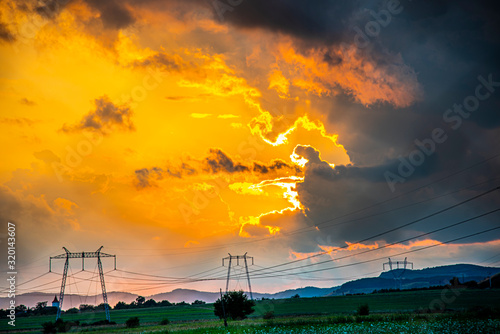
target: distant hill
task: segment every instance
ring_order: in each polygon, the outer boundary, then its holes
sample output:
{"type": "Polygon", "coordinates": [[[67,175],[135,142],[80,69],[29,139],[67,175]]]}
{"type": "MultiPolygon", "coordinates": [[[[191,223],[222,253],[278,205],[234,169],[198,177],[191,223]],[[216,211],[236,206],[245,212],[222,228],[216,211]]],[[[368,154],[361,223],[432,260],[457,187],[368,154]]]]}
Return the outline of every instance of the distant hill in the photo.
{"type": "MultiPolygon", "coordinates": [[[[476,265],[466,264],[454,264],[456,265],[441,266],[416,270],[411,270],[407,269],[404,273],[403,278],[408,279],[424,278],[437,277],[441,276],[446,277],[455,276],[460,278],[464,277],[467,281],[472,277],[487,277],[491,274],[494,274],[500,272],[500,268],[488,267],[484,267],[476,265]]],[[[400,275],[404,269],[394,269],[396,270],[381,273],[379,277],[384,278],[393,279],[393,274],[400,275]]]]}
{"type": "MultiPolygon", "coordinates": [[[[39,302],[47,301],[50,307],[55,295],[52,293],[44,293],[32,292],[30,293],[20,294],[16,295],[16,305],[25,305],[29,307],[34,307],[38,301],[39,302]]],[[[75,307],[78,308],[80,304],[99,304],[103,302],[101,294],[93,296],[87,296],[87,297],[74,294],[65,294],[63,305],[64,310],[75,307]]],[[[108,303],[113,306],[119,301],[123,301],[129,303],[133,301],[137,298],[137,295],[126,292],[108,292],[108,303]]],[[[8,305],[10,299],[6,297],[0,297],[0,308],[5,309],[8,305]]],[[[57,298],[59,298],[59,294],[57,294],[57,298]]]]}
{"type": "MultiPolygon", "coordinates": [[[[338,286],[327,288],[307,287],[287,290],[275,293],[253,293],[254,299],[269,298],[289,298],[297,294],[301,297],[315,297],[362,293],[370,293],[375,290],[397,288],[395,277],[401,277],[401,289],[419,288],[442,285],[446,285],[454,277],[458,277],[460,282],[473,280],[479,283],[481,287],[489,287],[488,277],[493,274],[492,285],[498,287],[500,279],[500,268],[488,267],[466,264],[457,264],[455,265],[441,266],[416,270],[406,270],[398,269],[381,273],[378,277],[364,278],[348,282],[338,286]]],[[[219,292],[210,292],[187,289],[176,289],[172,291],[149,296],[145,299],[153,299],[158,302],[164,300],[176,303],[184,301],[190,303],[196,300],[202,300],[211,304],[220,297],[219,292]]],[[[29,307],[34,307],[39,301],[48,301],[49,306],[54,298],[54,294],[40,293],[28,293],[16,295],[16,305],[24,304],[29,307]]],[[[73,307],[77,307],[81,304],[102,304],[102,295],[84,297],[72,294],[66,294],[63,306],[65,310],[73,307]]],[[[108,292],[109,305],[113,306],[119,301],[130,303],[136,299],[138,295],[126,292],[108,292]]],[[[5,309],[8,305],[9,299],[5,297],[0,297],[0,308],[5,309]]]]}
{"type": "MultiPolygon", "coordinates": [[[[171,302],[179,302],[184,301],[190,303],[196,300],[202,300],[211,303],[216,301],[220,296],[220,292],[205,292],[196,290],[184,289],[175,289],[174,291],[153,295],[146,298],[151,298],[157,301],[167,300],[171,302]]],[[[277,299],[284,298],[289,298],[297,294],[302,297],[314,297],[327,295],[328,293],[332,292],[332,288],[305,287],[303,288],[287,290],[273,294],[253,292],[253,296],[255,299],[268,298],[273,298],[277,299]]]]}
{"type": "Polygon", "coordinates": [[[370,293],[375,290],[386,289],[393,289],[398,287],[395,278],[400,278],[401,285],[401,289],[422,288],[449,284],[450,279],[454,277],[458,277],[460,282],[473,281],[480,282],[492,275],[500,273],[500,268],[490,267],[485,267],[467,264],[457,264],[455,265],[441,266],[416,270],[410,270],[396,269],[391,271],[383,272],[377,278],[365,278],[345,283],[339,287],[329,295],[336,295],[360,293],[370,293]]]}

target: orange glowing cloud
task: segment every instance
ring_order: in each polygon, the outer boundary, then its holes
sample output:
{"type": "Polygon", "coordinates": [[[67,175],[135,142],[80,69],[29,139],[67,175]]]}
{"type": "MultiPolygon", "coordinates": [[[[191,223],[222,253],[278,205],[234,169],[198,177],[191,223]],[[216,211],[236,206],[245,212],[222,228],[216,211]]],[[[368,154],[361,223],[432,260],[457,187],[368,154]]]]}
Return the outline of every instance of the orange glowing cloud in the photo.
{"type": "Polygon", "coordinates": [[[269,89],[275,89],[278,93],[281,98],[286,98],[289,92],[289,86],[290,84],[288,80],[283,76],[282,72],[278,70],[275,70],[270,73],[269,78],[269,89]]]}
{"type": "Polygon", "coordinates": [[[264,236],[268,235],[273,236],[280,232],[280,228],[275,226],[262,225],[260,221],[259,217],[250,216],[248,217],[240,217],[239,221],[241,225],[239,233],[240,237],[248,238],[253,237],[264,236]]]}
{"type": "Polygon", "coordinates": [[[334,134],[332,135],[328,134],[323,123],[318,120],[312,122],[307,114],[296,119],[294,123],[288,127],[285,131],[277,134],[273,134],[274,117],[268,112],[262,112],[261,114],[253,119],[249,126],[253,134],[259,135],[265,142],[273,146],[278,146],[287,143],[289,135],[300,127],[308,131],[318,131],[321,135],[323,137],[330,140],[335,146],[344,149],[341,144],[337,143],[338,135],[334,134]],[[274,136],[275,140],[267,139],[270,135],[274,136]]]}
{"type": "Polygon", "coordinates": [[[281,231],[281,227],[276,226],[272,226],[268,224],[262,224],[263,218],[267,218],[274,215],[281,216],[286,213],[297,212],[304,209],[298,198],[298,194],[295,188],[296,186],[296,182],[302,181],[303,177],[291,176],[289,177],[283,177],[269,180],[265,180],[257,184],[245,183],[237,183],[230,185],[230,190],[231,189],[241,194],[245,194],[273,196],[280,196],[288,202],[292,206],[288,206],[280,210],[272,210],[261,214],[257,216],[248,216],[239,218],[240,226],[240,230],[239,235],[242,237],[251,237],[267,235],[272,236],[281,231]],[[281,188],[281,190],[275,193],[270,191],[264,193],[262,188],[272,188],[274,187],[281,188]]]}
{"type": "Polygon", "coordinates": [[[271,73],[280,72],[280,82],[288,82],[304,91],[320,96],[325,95],[337,95],[342,90],[351,94],[362,104],[369,105],[379,102],[386,102],[398,107],[407,107],[420,97],[420,87],[416,78],[416,74],[397,57],[391,66],[378,66],[375,61],[367,58],[354,46],[333,48],[329,50],[325,48],[309,50],[305,55],[297,52],[291,41],[279,43],[275,53],[276,61],[276,69],[271,73]],[[325,61],[325,54],[329,54],[330,58],[341,59],[338,63],[333,65],[325,61]]]}

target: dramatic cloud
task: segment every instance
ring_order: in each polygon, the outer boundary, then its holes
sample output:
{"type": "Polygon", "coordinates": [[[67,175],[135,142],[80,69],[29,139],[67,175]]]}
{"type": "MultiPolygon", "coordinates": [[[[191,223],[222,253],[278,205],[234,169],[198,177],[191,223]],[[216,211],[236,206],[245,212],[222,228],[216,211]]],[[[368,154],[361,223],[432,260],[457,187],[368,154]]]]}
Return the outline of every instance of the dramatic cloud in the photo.
{"type": "Polygon", "coordinates": [[[94,100],[95,110],[86,114],[78,124],[71,126],[64,124],[61,131],[68,132],[74,132],[84,130],[98,131],[104,134],[109,134],[112,130],[134,131],[135,127],[131,118],[133,113],[129,107],[122,105],[115,105],[107,96],[103,96],[94,100]]]}
{"type": "MultiPolygon", "coordinates": [[[[409,217],[420,217],[432,212],[437,211],[445,206],[437,201],[431,202],[424,208],[418,205],[424,199],[430,197],[429,193],[442,193],[446,186],[438,182],[419,189],[420,183],[414,178],[399,186],[399,196],[391,196],[388,190],[388,184],[384,177],[384,172],[391,168],[397,170],[398,166],[395,162],[385,165],[369,167],[341,166],[333,166],[321,159],[319,152],[312,147],[297,146],[294,153],[307,160],[304,167],[304,180],[297,183],[298,198],[304,207],[309,223],[318,226],[320,231],[324,230],[330,236],[332,244],[344,241],[354,242],[380,230],[380,226],[376,222],[383,218],[383,230],[389,229],[410,221],[409,217]],[[386,202],[390,209],[381,210],[388,213],[372,216],[367,208],[377,207],[386,202]],[[402,212],[408,212],[408,216],[392,214],[395,207],[400,207],[402,212]],[[330,230],[336,232],[330,235],[330,230]]],[[[444,203],[456,203],[490,189],[489,182],[483,182],[488,177],[478,175],[472,182],[480,185],[472,190],[463,189],[451,193],[444,197],[449,199],[444,203]]],[[[482,212],[490,206],[489,202],[485,200],[481,202],[473,202],[453,211],[444,218],[445,221],[457,221],[466,216],[470,216],[470,212],[482,212]]],[[[375,240],[394,241],[412,231],[420,231],[432,226],[432,222],[442,222],[442,218],[432,218],[412,228],[395,232],[375,240]]],[[[481,225],[486,226],[494,224],[494,214],[482,221],[481,225]]],[[[439,238],[448,238],[458,232],[453,230],[438,235],[439,238]]],[[[489,197],[490,201],[498,202],[500,198],[494,194],[489,197]]],[[[452,189],[460,189],[460,184],[453,184],[452,189]]],[[[486,171],[491,167],[486,165],[482,169],[486,171]]]]}
{"type": "MultiPolygon", "coordinates": [[[[373,250],[373,256],[391,256],[498,226],[499,212],[428,235],[423,234],[490,211],[500,206],[499,182],[500,109],[500,7],[491,1],[355,1],[247,0],[243,1],[123,0],[4,0],[0,8],[0,44],[3,70],[0,92],[4,106],[0,124],[4,155],[0,199],[3,221],[13,220],[19,225],[20,261],[41,257],[23,271],[33,273],[63,246],[90,251],[103,244],[119,255],[122,269],[137,272],[150,271],[160,257],[171,262],[172,271],[157,274],[184,277],[218,266],[224,254],[251,254],[263,266],[304,258],[331,251],[324,259],[373,250]],[[146,259],[122,247],[133,243],[137,249],[149,249],[146,259]]],[[[486,233],[411,256],[418,267],[461,261],[478,263],[493,255],[498,244],[498,233],[486,233]]],[[[335,271],[341,278],[380,270],[378,261],[335,271]]],[[[299,281],[270,280],[256,282],[258,289],[295,288],[299,281]]],[[[218,290],[217,282],[193,283],[193,288],[218,290]]],[[[145,288],[131,283],[111,286],[130,291],[145,288]]],[[[370,258],[364,254],[340,261],[340,265],[370,258]]],[[[147,293],[162,289],[156,286],[147,293]]]]}

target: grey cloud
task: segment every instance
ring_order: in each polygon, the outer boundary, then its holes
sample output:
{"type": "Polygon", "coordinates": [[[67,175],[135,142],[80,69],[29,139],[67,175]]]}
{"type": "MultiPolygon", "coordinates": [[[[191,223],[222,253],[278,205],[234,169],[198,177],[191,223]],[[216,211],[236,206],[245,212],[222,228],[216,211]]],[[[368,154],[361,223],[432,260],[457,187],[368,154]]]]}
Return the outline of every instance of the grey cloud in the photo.
{"type": "MultiPolygon", "coordinates": [[[[319,157],[319,152],[312,147],[298,146],[295,152],[309,159],[305,166],[304,180],[297,183],[297,191],[301,202],[305,208],[305,214],[310,225],[319,227],[320,235],[327,235],[337,246],[345,241],[354,242],[376,233],[390,229],[478,194],[499,184],[500,180],[489,180],[494,170],[498,168],[499,162],[494,160],[474,167],[467,172],[453,176],[456,168],[440,175],[449,177],[441,181],[429,179],[429,170],[418,171],[398,187],[396,193],[391,193],[383,176],[383,172],[391,169],[397,173],[398,161],[391,161],[381,165],[367,167],[337,166],[333,168],[319,157]],[[437,195],[466,187],[470,189],[455,192],[441,198],[437,195]],[[428,200],[433,197],[439,198],[434,200],[428,200]]],[[[500,205],[499,196],[492,195],[459,207],[449,212],[433,217],[413,226],[383,236],[377,239],[391,242],[428,230],[484,212],[500,205]]],[[[429,236],[431,238],[444,241],[479,229],[494,226],[497,216],[493,215],[461,228],[429,236]]],[[[488,237],[482,236],[476,240],[489,240],[488,237]]]]}
{"type": "Polygon", "coordinates": [[[150,169],[146,168],[140,169],[135,171],[136,179],[136,184],[137,188],[144,188],[149,187],[153,184],[151,182],[154,180],[161,180],[163,177],[163,172],[162,168],[154,167],[150,169]]]}
{"type": "Polygon", "coordinates": [[[297,174],[301,174],[301,169],[297,166],[289,164],[284,161],[280,159],[275,159],[269,164],[268,165],[260,163],[254,162],[253,167],[253,171],[258,173],[263,174],[280,170],[288,170],[293,172],[297,174]]]}
{"type": "Polygon", "coordinates": [[[84,116],[78,124],[71,126],[64,124],[61,130],[64,132],[73,132],[87,129],[88,130],[98,131],[102,133],[107,134],[114,129],[117,129],[127,131],[134,131],[135,127],[131,119],[133,113],[129,107],[116,105],[106,96],[103,96],[94,100],[95,109],[84,116]]]}
{"type": "Polygon", "coordinates": [[[220,149],[212,148],[210,151],[210,155],[204,159],[205,170],[212,173],[225,172],[231,173],[248,171],[249,167],[246,166],[239,163],[236,163],[230,158],[220,149]]]}

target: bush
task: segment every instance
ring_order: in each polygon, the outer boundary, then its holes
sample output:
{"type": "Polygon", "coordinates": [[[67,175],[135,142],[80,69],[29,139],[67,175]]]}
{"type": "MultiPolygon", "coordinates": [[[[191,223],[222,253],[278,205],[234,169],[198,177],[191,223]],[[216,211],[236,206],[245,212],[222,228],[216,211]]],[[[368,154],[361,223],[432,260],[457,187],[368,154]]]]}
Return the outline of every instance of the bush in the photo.
{"type": "Polygon", "coordinates": [[[73,326],[79,326],[79,321],[68,321],[66,322],[61,319],[59,319],[54,322],[46,322],[42,324],[43,332],[44,333],[61,333],[69,331],[73,326]]]}
{"type": "Polygon", "coordinates": [[[364,305],[360,305],[357,310],[357,314],[361,316],[369,315],[369,308],[368,304],[362,304],[364,305]]]}
{"type": "Polygon", "coordinates": [[[54,322],[44,322],[46,323],[42,323],[43,333],[46,334],[53,333],[57,333],[56,326],[54,322]]]}
{"type": "Polygon", "coordinates": [[[214,304],[214,312],[221,320],[224,316],[223,307],[224,306],[225,316],[234,320],[244,319],[250,314],[254,312],[253,307],[256,303],[252,300],[248,300],[246,296],[243,291],[231,291],[222,296],[222,300],[218,299],[214,304]],[[221,304],[223,300],[224,305],[221,304]]]}
{"type": "Polygon", "coordinates": [[[125,323],[127,328],[135,328],[140,326],[140,321],[138,317],[131,317],[125,323]]]}
{"type": "Polygon", "coordinates": [[[166,325],[170,324],[170,320],[167,318],[163,318],[165,319],[161,320],[160,325],[166,325]]]}
{"type": "Polygon", "coordinates": [[[275,318],[275,314],[274,311],[269,311],[265,313],[264,312],[263,319],[270,320],[268,319],[273,319],[275,318]]]}

